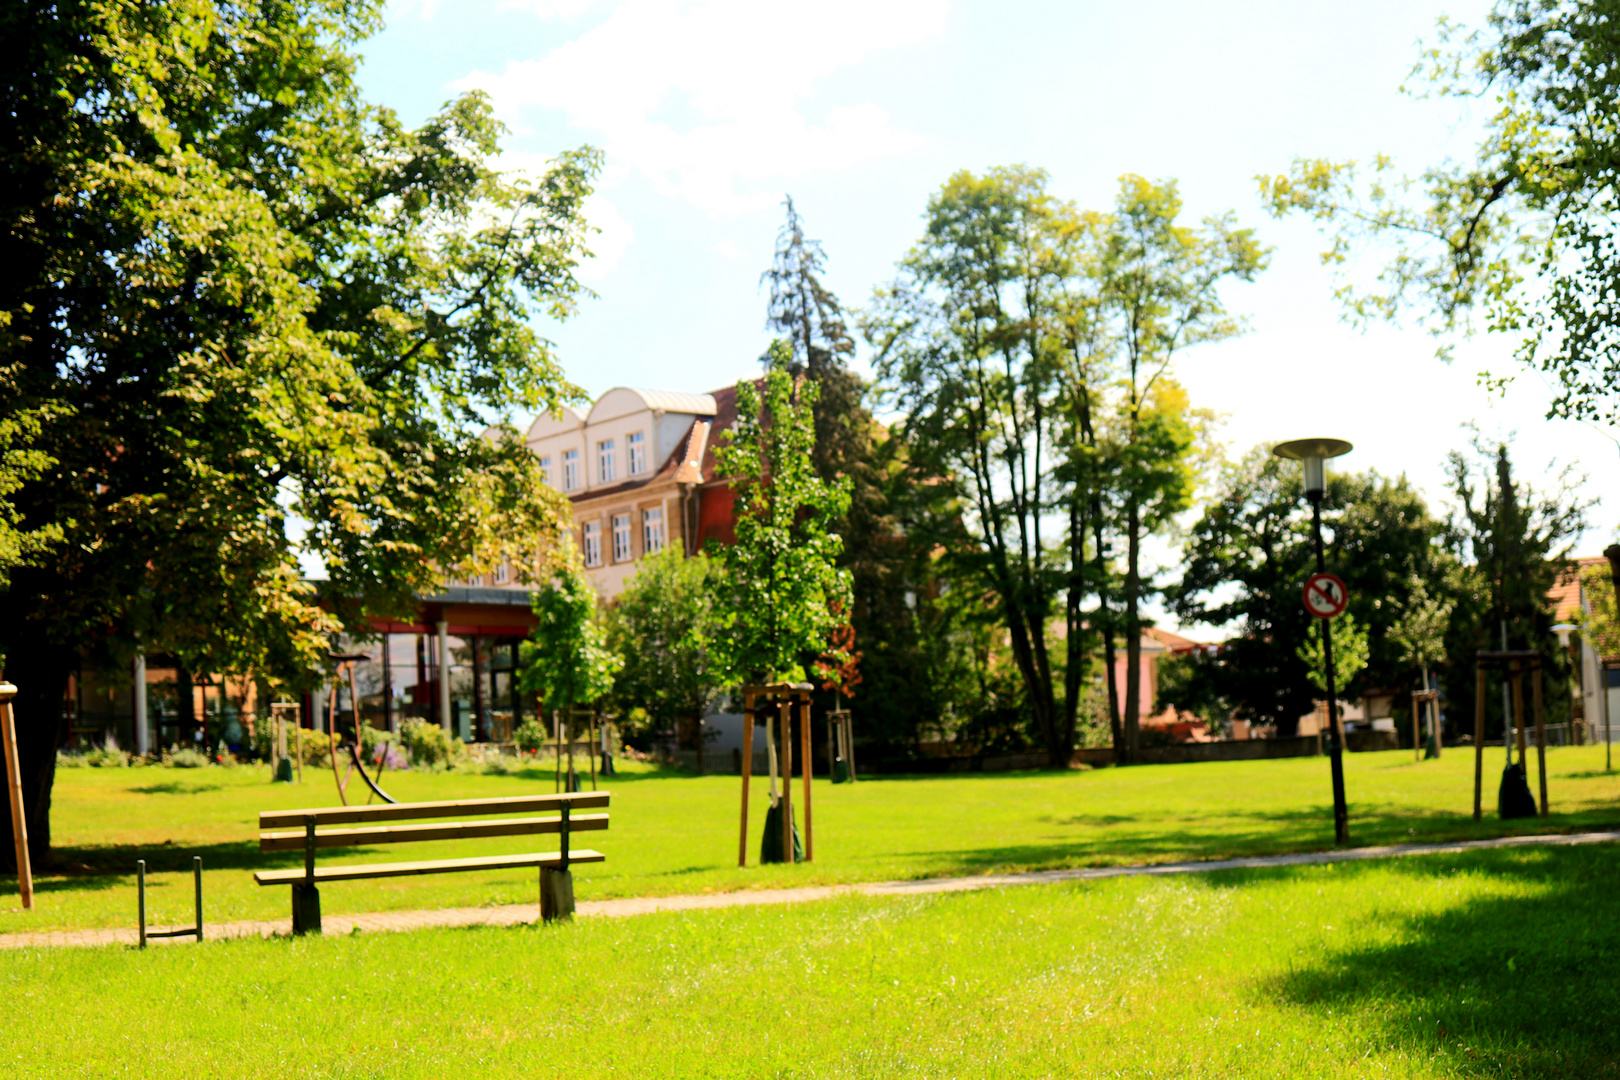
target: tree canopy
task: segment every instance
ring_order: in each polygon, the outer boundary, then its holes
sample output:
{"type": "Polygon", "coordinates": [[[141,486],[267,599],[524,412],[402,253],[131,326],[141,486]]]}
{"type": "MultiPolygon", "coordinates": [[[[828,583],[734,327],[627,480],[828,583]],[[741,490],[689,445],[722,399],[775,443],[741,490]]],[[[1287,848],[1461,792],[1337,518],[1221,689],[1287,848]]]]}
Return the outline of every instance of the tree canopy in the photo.
{"type": "MultiPolygon", "coordinates": [[[[720,566],[703,553],[687,557],[678,545],[644,558],[608,614],[609,646],[624,662],[613,684],[613,694],[627,712],[637,706],[646,711],[656,732],[700,721],[706,706],[725,687],[725,676],[717,646],[722,624],[715,600],[719,591],[720,566]]],[[[702,749],[700,727],[697,732],[699,753],[702,749]]]]}
{"type": "MultiPolygon", "coordinates": [[[[1299,718],[1313,711],[1316,697],[1307,660],[1299,652],[1319,631],[1302,604],[1302,585],[1314,568],[1310,518],[1303,510],[1301,474],[1260,446],[1224,468],[1210,499],[1187,537],[1182,577],[1168,592],[1172,608],[1183,619],[1231,628],[1235,633],[1215,657],[1197,657],[1198,693],[1230,703],[1244,719],[1275,725],[1280,735],[1294,734],[1299,718]]],[[[1411,580],[1422,580],[1435,595],[1449,595],[1453,558],[1441,543],[1447,531],[1404,477],[1392,480],[1373,473],[1329,473],[1322,506],[1326,566],[1347,583],[1352,617],[1367,633],[1367,667],[1358,680],[1341,668],[1337,686],[1348,698],[1372,686],[1403,685],[1411,666],[1389,634],[1403,612],[1399,602],[1411,580]]]]}
{"type": "Polygon", "coordinates": [[[1113,662],[1116,639],[1123,633],[1130,673],[1140,666],[1141,601],[1153,588],[1141,561],[1141,542],[1187,506],[1194,487],[1200,421],[1168,367],[1179,350],[1238,332],[1218,292],[1223,281],[1253,277],[1266,262],[1251,233],[1222,217],[1187,227],[1175,183],[1125,176],[1110,214],[1087,212],[1049,193],[1044,171],[1021,166],[954,174],[930,200],[926,230],[863,320],[881,379],[904,418],[898,427],[913,485],[940,486],[958,501],[956,514],[935,516],[937,548],[979,595],[992,596],[1038,733],[1054,766],[1066,765],[1072,753],[1090,658],[1102,644],[1116,749],[1129,761],[1141,702],[1137,679],[1127,674],[1123,724],[1113,662]],[[1050,639],[1050,625],[1061,612],[1065,622],[1061,643],[1050,639]]]}
{"type": "Polygon", "coordinates": [[[582,292],[572,270],[587,253],[581,209],[599,160],[589,148],[560,155],[533,182],[503,176],[491,166],[501,129],[481,95],[461,96],[414,131],[358,94],[356,45],[379,26],[380,3],[301,0],[247,7],[185,0],[157,5],[6,5],[0,29],[15,58],[0,73],[12,118],[0,143],[7,181],[0,200],[0,559],[11,563],[0,647],[16,680],[30,832],[43,853],[49,841],[49,790],[66,676],[78,664],[124,664],[134,649],[173,654],[185,670],[249,672],[294,682],[324,654],[329,632],[362,627],[360,613],[398,614],[451,573],[501,559],[543,581],[566,512],[503,417],[550,408],[576,395],[530,317],[569,315],[582,292]],[[321,595],[302,577],[300,558],[320,563],[330,583],[321,595]]]}
{"type": "Polygon", "coordinates": [[[811,452],[815,438],[812,411],[817,391],[816,383],[794,380],[787,370],[787,344],[778,341],[771,347],[777,355],[765,373],[762,388],[747,380],[737,384],[737,422],[718,451],[719,471],[730,480],[734,494],[736,543],[710,552],[723,563],[723,629],[719,643],[728,684],[806,680],[805,659],[829,654],[835,663],[843,661],[829,637],[846,619],[851,604],[849,574],[836,565],[841,543],[828,524],[848,509],[848,481],[829,483],[815,473],[811,452]]]}
{"type": "Polygon", "coordinates": [[[1330,227],[1333,241],[1324,261],[1349,272],[1359,251],[1377,248],[1377,281],[1364,287],[1346,273],[1339,293],[1357,318],[1391,318],[1412,311],[1441,333],[1478,328],[1520,336],[1519,359],[1548,376],[1557,393],[1550,413],[1613,424],[1620,421],[1620,260],[1615,224],[1620,198],[1620,7],[1612,0],[1498,0],[1483,26],[1471,31],[1445,20],[1413,73],[1417,84],[1444,98],[1488,102],[1484,129],[1471,160],[1438,164],[1416,178],[1401,176],[1390,158],[1376,157],[1368,167],[1350,161],[1298,158],[1287,174],[1259,178],[1274,213],[1304,212],[1330,227]]]}
{"type": "Polygon", "coordinates": [[[543,707],[555,711],[595,703],[608,694],[624,661],[610,647],[607,631],[599,614],[597,597],[576,557],[568,559],[548,586],[535,590],[530,601],[537,623],[521,650],[523,690],[538,694],[543,707]]]}

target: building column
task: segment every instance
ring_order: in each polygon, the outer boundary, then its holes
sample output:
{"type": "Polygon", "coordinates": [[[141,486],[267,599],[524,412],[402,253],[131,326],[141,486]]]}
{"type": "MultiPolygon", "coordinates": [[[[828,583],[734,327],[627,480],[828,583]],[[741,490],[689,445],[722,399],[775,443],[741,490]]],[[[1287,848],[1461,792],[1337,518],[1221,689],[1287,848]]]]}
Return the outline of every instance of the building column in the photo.
{"type": "Polygon", "coordinates": [[[453,737],[449,682],[450,672],[448,649],[448,622],[441,619],[436,623],[437,645],[437,677],[438,697],[441,725],[447,737],[453,737]]]}
{"type": "Polygon", "coordinates": [[[149,750],[148,711],[148,696],[146,676],[146,662],[143,652],[138,651],[134,654],[132,677],[133,703],[134,751],[138,756],[145,756],[149,750]]]}

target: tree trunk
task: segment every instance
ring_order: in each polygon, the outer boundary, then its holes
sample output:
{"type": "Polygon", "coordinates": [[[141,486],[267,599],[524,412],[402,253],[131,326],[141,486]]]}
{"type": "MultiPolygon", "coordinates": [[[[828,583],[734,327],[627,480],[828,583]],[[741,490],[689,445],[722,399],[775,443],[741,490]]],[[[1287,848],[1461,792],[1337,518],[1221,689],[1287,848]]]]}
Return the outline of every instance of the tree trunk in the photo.
{"type": "Polygon", "coordinates": [[[177,672],[177,711],[178,731],[183,738],[190,738],[196,743],[197,727],[194,686],[189,669],[179,666],[177,672]]]}
{"type": "MultiPolygon", "coordinates": [[[[24,632],[7,644],[6,677],[19,687],[13,705],[30,861],[36,872],[51,865],[50,814],[57,750],[66,743],[70,725],[62,706],[70,675],[77,665],[71,651],[48,645],[24,632]]],[[[9,839],[0,846],[0,867],[15,872],[15,854],[9,839]]],[[[10,800],[0,799],[0,835],[11,836],[10,800]]]]}
{"type": "Polygon", "coordinates": [[[695,734],[697,770],[700,775],[705,775],[705,760],[703,720],[703,715],[700,709],[694,719],[694,730],[695,734]]]}
{"type": "Polygon", "coordinates": [[[1100,501],[1093,506],[1093,525],[1098,587],[1098,614],[1099,630],[1102,635],[1109,717],[1115,765],[1124,764],[1125,741],[1122,726],[1117,677],[1117,655],[1112,614],[1107,605],[1107,571],[1100,501]]]}
{"type": "Polygon", "coordinates": [[[1127,507],[1127,567],[1125,590],[1126,677],[1127,681],[1123,721],[1126,763],[1134,763],[1139,759],[1140,739],[1141,683],[1140,673],[1141,653],[1141,631],[1139,611],[1140,578],[1139,573],[1140,540],[1138,507],[1133,499],[1127,507]]]}

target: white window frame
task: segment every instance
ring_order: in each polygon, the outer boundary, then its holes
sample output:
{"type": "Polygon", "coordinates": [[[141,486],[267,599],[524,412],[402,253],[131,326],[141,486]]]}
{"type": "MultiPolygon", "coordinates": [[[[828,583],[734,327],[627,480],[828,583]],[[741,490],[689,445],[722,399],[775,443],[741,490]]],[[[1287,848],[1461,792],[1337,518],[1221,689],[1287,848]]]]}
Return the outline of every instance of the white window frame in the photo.
{"type": "Polygon", "coordinates": [[[661,506],[642,510],[643,546],[643,553],[648,556],[656,554],[662,550],[666,543],[663,508],[661,506]]]}
{"type": "Polygon", "coordinates": [[[632,519],[630,513],[620,513],[612,516],[611,523],[612,557],[615,564],[633,560],[632,539],[632,519]]]}
{"type": "Polygon", "coordinates": [[[579,459],[580,455],[578,449],[565,449],[562,454],[563,486],[563,491],[573,491],[580,487],[579,479],[579,459]]]}
{"type": "Polygon", "coordinates": [[[510,571],[509,564],[503,562],[494,569],[494,585],[505,585],[509,582],[510,576],[510,571]]]}
{"type": "Polygon", "coordinates": [[[632,432],[627,436],[628,458],[628,476],[637,476],[647,471],[646,441],[642,432],[632,432]]]}
{"type": "Polygon", "coordinates": [[[600,521],[592,521],[582,524],[582,552],[585,565],[594,568],[602,565],[601,525],[600,521]]]}
{"type": "Polygon", "coordinates": [[[613,482],[615,478],[615,439],[610,438],[597,441],[599,482],[605,484],[613,482]]]}
{"type": "Polygon", "coordinates": [[[548,455],[539,456],[538,465],[543,481],[547,486],[554,486],[551,469],[552,465],[552,457],[548,455]]]}

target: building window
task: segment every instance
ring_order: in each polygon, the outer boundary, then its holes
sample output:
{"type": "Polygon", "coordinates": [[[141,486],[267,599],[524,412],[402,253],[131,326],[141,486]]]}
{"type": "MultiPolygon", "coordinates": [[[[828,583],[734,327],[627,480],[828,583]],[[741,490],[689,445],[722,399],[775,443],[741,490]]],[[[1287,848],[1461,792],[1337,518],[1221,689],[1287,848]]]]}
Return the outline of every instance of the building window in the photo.
{"type": "Polygon", "coordinates": [[[614,562],[625,562],[631,560],[631,516],[627,514],[617,514],[612,519],[612,553],[614,562]]]}
{"type": "Polygon", "coordinates": [[[600,522],[586,522],[582,529],[583,542],[582,546],[585,565],[589,567],[596,567],[601,565],[602,559],[601,536],[600,522]]]}
{"type": "Polygon", "coordinates": [[[639,475],[647,471],[645,441],[642,433],[636,432],[631,434],[627,437],[628,451],[628,473],[632,476],[639,475]]]}
{"type": "Polygon", "coordinates": [[[663,549],[665,542],[663,512],[662,508],[653,508],[642,511],[643,527],[643,550],[645,555],[655,554],[663,549]]]}
{"type": "Polygon", "coordinates": [[[483,579],[481,575],[473,575],[468,577],[466,583],[468,587],[481,587],[483,584],[483,579]]]}
{"type": "Polygon", "coordinates": [[[608,439],[597,442],[599,464],[599,482],[606,483],[613,481],[615,477],[614,446],[614,440],[608,439]]]}
{"type": "Polygon", "coordinates": [[[504,585],[509,582],[510,574],[508,563],[503,562],[494,569],[494,583],[497,585],[504,585]]]}
{"type": "Polygon", "coordinates": [[[580,488],[579,475],[579,451],[575,449],[568,449],[563,452],[563,490],[570,491],[580,488]]]}
{"type": "Polygon", "coordinates": [[[554,486],[551,469],[552,465],[552,458],[548,455],[539,457],[538,463],[543,482],[549,486],[554,486]]]}

